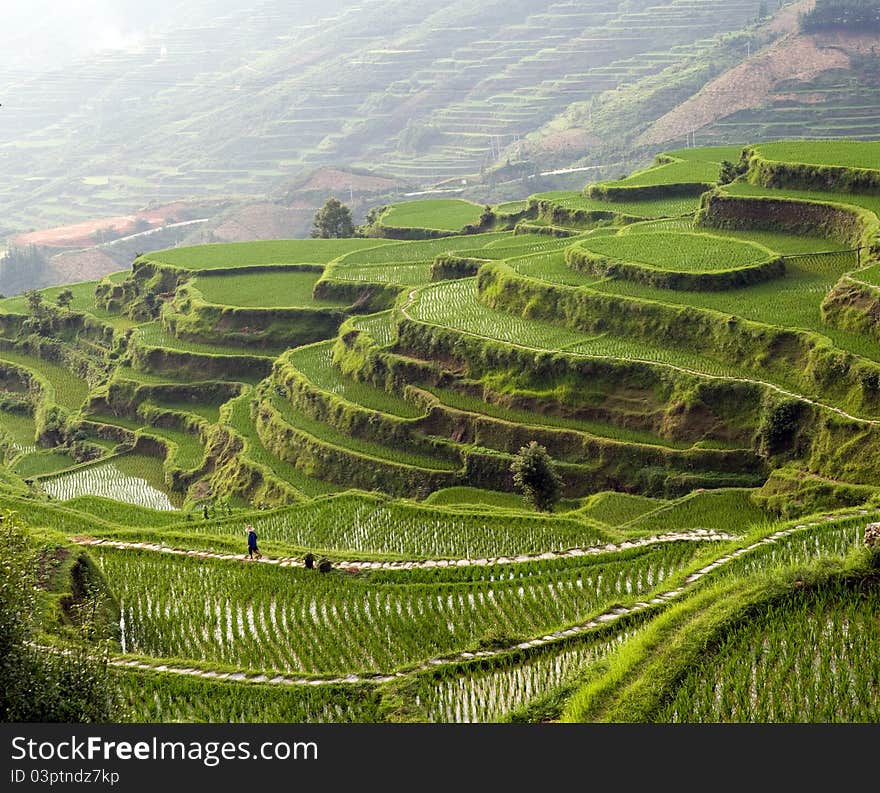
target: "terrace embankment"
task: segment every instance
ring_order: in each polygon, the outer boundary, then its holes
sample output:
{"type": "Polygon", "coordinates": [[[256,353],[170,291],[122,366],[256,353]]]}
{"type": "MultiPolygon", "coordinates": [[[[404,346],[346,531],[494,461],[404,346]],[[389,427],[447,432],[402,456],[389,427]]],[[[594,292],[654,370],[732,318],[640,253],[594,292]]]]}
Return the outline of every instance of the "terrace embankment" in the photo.
{"type": "Polygon", "coordinates": [[[692,354],[696,352],[737,365],[757,378],[792,385],[805,394],[819,394],[836,406],[862,413],[875,413],[880,406],[880,365],[833,346],[830,340],[816,333],[779,327],[742,319],[713,310],[641,300],[599,293],[588,288],[549,283],[519,275],[504,263],[492,263],[482,268],[477,279],[479,300],[492,308],[534,319],[543,320],[588,333],[605,333],[643,340],[646,344],[663,343],[692,354]]]}

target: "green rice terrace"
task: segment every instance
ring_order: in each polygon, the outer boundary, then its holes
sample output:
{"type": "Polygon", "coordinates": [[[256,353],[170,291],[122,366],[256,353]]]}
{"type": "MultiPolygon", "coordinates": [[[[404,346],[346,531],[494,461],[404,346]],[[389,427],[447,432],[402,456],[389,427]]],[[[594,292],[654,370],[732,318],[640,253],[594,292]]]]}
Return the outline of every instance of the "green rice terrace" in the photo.
{"type": "Polygon", "coordinates": [[[880,143],[784,142],[667,153],[635,176],[489,208],[443,199],[384,207],[363,238],[204,245],[138,255],[126,276],[48,290],[0,300],[0,444],[4,457],[0,506],[60,572],[44,579],[38,643],[59,647],[71,641],[70,608],[89,586],[103,595],[120,721],[437,722],[633,721],[638,722],[875,722],[880,700],[880,550],[865,527],[880,517],[880,143]],[[522,497],[511,468],[519,450],[534,441],[545,448],[562,482],[558,500],[539,510],[522,497]],[[245,526],[257,531],[261,556],[246,555],[245,526]]]}

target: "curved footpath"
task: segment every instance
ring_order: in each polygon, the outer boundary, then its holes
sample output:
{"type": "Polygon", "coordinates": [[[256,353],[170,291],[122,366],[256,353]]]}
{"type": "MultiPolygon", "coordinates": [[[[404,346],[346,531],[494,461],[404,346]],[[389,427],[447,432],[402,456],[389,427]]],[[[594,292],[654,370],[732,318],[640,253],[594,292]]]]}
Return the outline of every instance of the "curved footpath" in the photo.
{"type": "MultiPolygon", "coordinates": [[[[365,682],[384,683],[442,665],[480,658],[489,658],[502,655],[515,649],[530,649],[562,641],[600,626],[614,622],[627,615],[669,602],[679,597],[704,576],[727,563],[762,546],[775,543],[779,540],[797,532],[820,525],[818,520],[778,531],[722,557],[687,576],[678,588],[659,594],[647,601],[640,601],[629,607],[613,608],[586,621],[540,637],[499,649],[469,652],[464,651],[436,657],[405,671],[401,670],[392,673],[350,674],[346,676],[310,677],[287,674],[268,675],[263,673],[230,672],[171,665],[118,657],[111,660],[112,666],[213,679],[284,685],[316,685],[365,682]]],[[[663,535],[613,546],[585,549],[571,549],[582,553],[561,552],[555,557],[548,557],[544,554],[526,556],[526,560],[549,558],[605,552],[609,548],[617,549],[673,540],[668,538],[699,540],[729,540],[735,537],[706,530],[698,530],[680,535],[663,535]]],[[[87,538],[72,538],[83,545],[137,548],[184,555],[198,555],[202,553],[135,543],[118,543],[87,538]]],[[[870,510],[860,509],[852,515],[823,517],[824,521],[831,522],[858,515],[868,515],[870,510]]],[[[419,562],[383,562],[366,564],[394,565],[407,564],[424,566],[428,563],[448,560],[428,560],[419,562]]],[[[243,557],[235,555],[208,554],[202,558],[220,558],[241,561],[243,557]]],[[[508,563],[519,557],[497,557],[508,563]]],[[[488,563],[488,560],[462,560],[471,563],[488,563]]],[[[267,559],[265,563],[281,563],[267,559]]]]}

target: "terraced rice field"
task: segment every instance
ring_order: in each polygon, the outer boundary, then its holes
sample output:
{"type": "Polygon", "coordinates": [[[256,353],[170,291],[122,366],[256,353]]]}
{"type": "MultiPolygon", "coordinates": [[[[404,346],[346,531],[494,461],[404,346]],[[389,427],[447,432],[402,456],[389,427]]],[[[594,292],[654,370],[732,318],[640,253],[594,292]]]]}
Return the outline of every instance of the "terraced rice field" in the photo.
{"type": "Polygon", "coordinates": [[[193,271],[277,264],[325,264],[338,257],[354,251],[377,246],[377,241],[364,239],[295,240],[268,240],[255,243],[224,243],[171,249],[148,254],[145,258],[151,261],[193,271]]]}
{"type": "Polygon", "coordinates": [[[875,648],[880,637],[877,624],[878,592],[868,592],[857,598],[843,585],[821,589],[776,605],[753,621],[725,636],[712,658],[686,676],[673,700],[658,713],[657,720],[675,722],[755,723],[804,722],[838,723],[877,722],[877,700],[880,665],[875,648]]]}
{"type": "Polygon", "coordinates": [[[649,264],[662,269],[689,272],[707,272],[715,270],[726,270],[766,261],[770,257],[768,251],[748,242],[722,238],[709,234],[692,234],[668,231],[658,231],[642,235],[620,235],[589,238],[581,243],[581,247],[612,258],[649,264]]]}
{"type": "Polygon", "coordinates": [[[573,192],[556,193],[552,192],[536,194],[535,199],[548,199],[563,209],[606,212],[643,218],[654,218],[677,217],[695,212],[699,205],[699,197],[664,198],[647,201],[602,201],[590,198],[581,193],[573,192]]]}
{"type": "Polygon", "coordinates": [[[866,169],[880,169],[880,157],[877,146],[872,142],[851,141],[782,141],[771,143],[761,143],[755,147],[759,154],[769,160],[830,166],[828,165],[866,169]]]}
{"type": "Polygon", "coordinates": [[[322,674],[348,671],[389,670],[427,660],[431,653],[451,651],[499,632],[515,636],[535,635],[590,616],[623,595],[648,593],[690,560],[695,549],[692,542],[649,549],[628,560],[571,564],[505,572],[503,576],[457,583],[440,580],[434,585],[401,586],[393,580],[369,585],[356,579],[329,579],[308,572],[260,565],[245,568],[241,565],[102,548],[98,558],[105,575],[115,582],[125,621],[124,650],[159,657],[191,658],[253,669],[322,674]]]}
{"type": "Polygon", "coordinates": [[[332,363],[332,353],[333,341],[327,341],[297,349],[286,354],[286,358],[312,383],[319,388],[334,394],[348,401],[367,408],[403,418],[418,418],[424,414],[424,410],[395,394],[384,391],[370,384],[356,381],[343,375],[332,363]]]}
{"type": "Polygon", "coordinates": [[[161,462],[155,458],[131,454],[44,480],[41,486],[55,499],[64,500],[86,495],[100,496],[159,510],[176,510],[182,500],[172,495],[165,486],[161,462]]]}
{"type": "Polygon", "coordinates": [[[483,206],[459,199],[434,199],[423,201],[411,201],[392,205],[382,214],[380,221],[384,226],[403,228],[430,228],[448,231],[460,231],[464,226],[478,223],[483,210],[483,206]]]}
{"type": "Polygon", "coordinates": [[[193,284],[202,294],[207,301],[218,304],[248,307],[286,307],[303,306],[340,307],[339,303],[335,301],[316,299],[312,294],[314,286],[321,275],[321,271],[308,271],[291,268],[287,270],[237,275],[227,275],[203,276],[195,279],[193,284]]]}
{"type": "MultiPolygon", "coordinates": [[[[18,332],[23,297],[0,300],[6,319],[1,360],[29,369],[44,388],[26,390],[27,379],[11,375],[0,420],[8,463],[0,480],[0,506],[14,510],[42,539],[89,553],[120,610],[112,647],[112,669],[126,705],[122,721],[323,722],[675,721],[680,722],[877,721],[876,561],[864,543],[865,524],[877,519],[876,459],[880,346],[865,320],[869,299],[852,300],[834,315],[821,307],[851,278],[880,287],[875,259],[821,236],[744,227],[736,230],[693,225],[699,197],[677,198],[675,184],[714,182],[722,160],[739,161],[740,146],[672,151],[670,161],[609,185],[658,188],[652,201],[602,202],[581,191],[543,193],[495,207],[497,214],[529,211],[519,234],[509,230],[429,239],[277,240],[168,249],[143,258],[171,268],[218,313],[197,344],[173,336],[167,305],[127,336],[125,311],[96,310],[44,344],[43,359],[24,351],[36,341],[18,332]],[[673,291],[577,271],[565,261],[571,247],[675,272],[724,271],[784,256],[785,273],[769,282],[719,291],[673,291]],[[347,315],[336,337],[308,345],[231,346],[218,341],[237,309],[334,307],[347,315]],[[511,474],[512,455],[531,437],[545,440],[563,474],[563,492],[550,510],[540,512],[523,498],[511,474]],[[536,203],[546,227],[559,209],[609,212],[568,238],[535,232],[536,203]],[[449,253],[486,264],[478,276],[432,282],[434,257],[449,253]],[[76,467],[70,440],[95,442],[109,453],[134,439],[137,449],[76,467]],[[209,356],[226,356],[239,372],[256,355],[259,375],[206,378],[209,356]],[[134,371],[159,346],[174,354],[165,374],[134,371]],[[245,559],[243,526],[255,526],[263,557],[245,559]],[[339,304],[312,297],[321,281],[346,296],[339,304]],[[690,321],[706,323],[705,345],[687,335],[690,321]],[[324,573],[305,565],[308,552],[330,564],[324,573]]],[[[381,217],[385,225],[455,231],[479,218],[483,206],[454,200],[397,203],[381,217]]],[[[880,161],[874,147],[797,144],[762,145],[761,152],[845,165],[880,161]]],[[[768,190],[740,182],[722,188],[731,194],[847,201],[880,212],[877,196],[768,190]]],[[[629,56],[614,63],[572,66],[570,91],[584,74],[652,73],[670,60],[629,56]]],[[[525,118],[534,99],[503,83],[494,87],[497,112],[525,118]]],[[[447,64],[450,74],[477,68],[492,42],[463,44],[447,64]]],[[[464,100],[438,123],[468,126],[485,109],[464,100]]],[[[74,309],[90,311],[95,283],[75,284],[74,309]]],[[[674,19],[686,30],[695,8],[678,4],[674,19]]],[[[733,13],[729,7],[706,0],[698,12],[733,13]]],[[[529,28],[523,30],[505,46],[529,47],[529,28]]],[[[638,30],[648,17],[635,11],[625,19],[638,30]]],[[[150,276],[136,269],[131,275],[145,291],[150,276]]],[[[517,68],[539,70],[546,54],[517,68]]]]}

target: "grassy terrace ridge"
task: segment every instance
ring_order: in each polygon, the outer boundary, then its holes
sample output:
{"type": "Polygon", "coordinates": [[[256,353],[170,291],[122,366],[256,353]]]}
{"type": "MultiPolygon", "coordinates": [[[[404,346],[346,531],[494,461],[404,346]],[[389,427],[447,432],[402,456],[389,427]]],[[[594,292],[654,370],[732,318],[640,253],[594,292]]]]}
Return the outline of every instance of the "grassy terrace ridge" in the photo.
{"type": "Polygon", "coordinates": [[[329,240],[315,239],[268,240],[257,242],[216,243],[156,251],[142,256],[142,260],[175,266],[186,270],[225,269],[238,267],[280,264],[325,264],[338,257],[357,250],[374,247],[378,244],[389,244],[386,240],[356,239],[333,239],[329,240]]]}
{"type": "Polygon", "coordinates": [[[599,292],[677,305],[705,308],[736,315],[751,320],[776,326],[809,330],[828,337],[836,346],[875,361],[880,361],[880,345],[869,337],[830,326],[822,321],[819,308],[825,296],[843,274],[856,269],[856,259],[853,253],[844,252],[836,256],[799,258],[786,261],[785,276],[768,282],[717,292],[675,290],[663,289],[620,279],[595,280],[585,285],[599,292]]]}
{"type": "Polygon", "coordinates": [[[396,394],[387,392],[369,384],[357,381],[343,375],[332,363],[332,349],[334,342],[330,340],[292,350],[284,355],[283,359],[288,361],[313,384],[320,389],[329,392],[355,404],[374,410],[403,418],[415,419],[424,415],[425,411],[417,405],[404,399],[396,394]]]}
{"type": "Polygon", "coordinates": [[[646,431],[621,427],[608,423],[583,419],[568,418],[551,414],[505,407],[455,390],[428,386],[426,390],[433,394],[443,404],[456,409],[485,415],[527,426],[542,426],[572,430],[615,440],[639,444],[656,445],[681,449],[690,448],[694,443],[677,442],[646,431]]]}
{"type": "Polygon", "coordinates": [[[654,218],[677,217],[694,213],[699,205],[699,196],[674,198],[660,198],[643,201],[604,201],[588,197],[583,192],[569,191],[551,191],[533,195],[531,199],[538,202],[545,201],[564,210],[611,213],[617,215],[629,215],[642,218],[654,218]]]}
{"type": "Polygon", "coordinates": [[[0,362],[8,362],[33,372],[48,383],[54,393],[49,395],[49,399],[72,411],[78,411],[83,404],[89,392],[89,387],[86,381],[73,374],[69,368],[53,361],[46,360],[14,350],[0,348],[0,362]]]}
{"type": "Polygon", "coordinates": [[[459,469],[462,464],[403,448],[388,446],[364,439],[347,435],[299,411],[286,400],[273,395],[269,401],[285,422],[297,430],[310,436],[325,444],[349,451],[355,454],[378,459],[404,466],[442,471],[453,471],[459,469]]]}
{"type": "Polygon", "coordinates": [[[244,455],[258,465],[266,468],[283,482],[287,482],[296,490],[309,497],[314,497],[340,491],[340,486],[307,475],[292,465],[278,458],[266,449],[259,437],[250,414],[250,402],[253,396],[247,393],[230,401],[224,409],[226,416],[225,422],[245,441],[244,455]]]}
{"type": "Polygon", "coordinates": [[[707,233],[693,233],[670,231],[657,231],[640,235],[619,235],[588,238],[577,244],[582,248],[617,259],[651,265],[659,269],[692,272],[698,272],[731,269],[765,261],[772,256],[772,252],[752,242],[720,237],[707,233]]]}
{"type": "Polygon", "coordinates": [[[426,228],[447,231],[460,231],[464,226],[478,223],[484,207],[475,203],[461,199],[430,199],[428,200],[417,200],[391,204],[382,214],[379,220],[381,226],[400,228],[426,228]]]}
{"type": "Polygon", "coordinates": [[[607,334],[590,334],[573,330],[546,321],[532,320],[488,307],[479,301],[475,279],[463,279],[453,282],[446,282],[422,288],[415,293],[413,301],[405,310],[406,315],[417,321],[435,325],[463,333],[538,350],[555,351],[586,357],[594,356],[644,361],[671,365],[716,376],[748,378],[749,372],[745,368],[704,355],[683,351],[666,345],[654,344],[648,346],[640,341],[607,334]]]}
{"type": "Polygon", "coordinates": [[[228,345],[215,345],[179,339],[163,327],[162,323],[157,321],[139,325],[134,330],[135,343],[147,347],[165,348],[178,351],[196,354],[220,356],[237,356],[273,358],[285,350],[285,346],[260,346],[236,347],[228,345]]]}
{"type": "Polygon", "coordinates": [[[859,141],[782,141],[758,144],[752,147],[765,159],[781,162],[800,163],[827,166],[834,166],[880,170],[880,149],[875,143],[859,141]]]}
{"type": "Polygon", "coordinates": [[[784,199],[789,198],[824,203],[850,204],[867,209],[880,217],[880,196],[875,196],[864,194],[840,192],[816,191],[774,188],[765,187],[744,182],[734,182],[722,188],[725,193],[736,196],[750,196],[776,198],[784,199]]]}
{"type": "Polygon", "coordinates": [[[342,302],[316,298],[312,294],[315,283],[321,276],[321,272],[300,270],[292,267],[287,270],[244,274],[199,276],[191,283],[208,302],[222,305],[248,307],[340,307],[342,302]]]}

